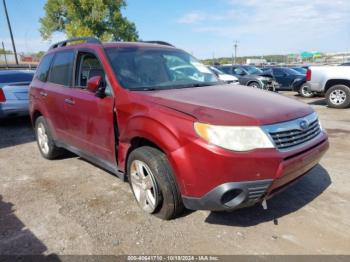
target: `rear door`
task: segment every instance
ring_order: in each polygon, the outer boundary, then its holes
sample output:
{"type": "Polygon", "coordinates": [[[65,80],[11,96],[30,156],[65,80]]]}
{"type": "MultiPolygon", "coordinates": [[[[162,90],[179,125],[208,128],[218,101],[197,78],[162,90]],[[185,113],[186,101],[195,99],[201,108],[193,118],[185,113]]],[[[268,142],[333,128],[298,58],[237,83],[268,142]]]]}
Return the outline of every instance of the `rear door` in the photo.
{"type": "Polygon", "coordinates": [[[47,81],[43,86],[40,92],[40,96],[45,102],[45,107],[47,112],[47,116],[48,120],[53,128],[58,139],[64,142],[67,142],[69,136],[67,128],[67,117],[65,109],[65,100],[72,84],[73,78],[73,66],[75,53],[74,50],[66,50],[64,51],[60,51],[55,53],[49,73],[47,81]]]}
{"type": "Polygon", "coordinates": [[[279,68],[274,68],[272,69],[273,75],[275,79],[279,84],[279,89],[285,90],[289,89],[289,80],[288,76],[284,71],[283,69],[279,68]]]}
{"type": "Polygon", "coordinates": [[[116,163],[115,153],[114,122],[113,120],[114,99],[107,77],[101,63],[92,50],[83,49],[77,52],[74,82],[73,88],[70,88],[68,93],[65,94],[64,100],[66,101],[65,106],[68,116],[66,124],[69,132],[69,143],[77,148],[90,155],[107,161],[111,163],[116,163]],[[86,89],[88,79],[95,76],[101,76],[106,87],[106,97],[100,98],[86,89]]]}

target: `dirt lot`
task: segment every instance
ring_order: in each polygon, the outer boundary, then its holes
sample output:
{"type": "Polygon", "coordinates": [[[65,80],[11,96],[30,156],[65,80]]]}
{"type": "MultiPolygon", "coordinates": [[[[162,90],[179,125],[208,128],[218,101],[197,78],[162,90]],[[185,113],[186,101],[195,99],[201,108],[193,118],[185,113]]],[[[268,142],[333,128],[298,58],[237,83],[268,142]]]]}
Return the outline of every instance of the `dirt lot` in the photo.
{"type": "MultiPolygon", "coordinates": [[[[327,108],[322,98],[302,100],[313,105],[319,114],[323,125],[328,131],[331,147],[321,163],[297,184],[268,202],[269,209],[265,211],[259,206],[230,213],[213,213],[204,211],[188,212],[182,217],[172,221],[165,222],[141,212],[134,200],[128,185],[110,174],[75,156],[53,161],[46,160],[41,157],[34,141],[33,133],[28,119],[20,119],[0,124],[0,254],[187,254],[350,254],[350,128],[350,110],[336,110],[327,108]]],[[[300,99],[289,93],[288,95],[296,99],[300,99]]]]}

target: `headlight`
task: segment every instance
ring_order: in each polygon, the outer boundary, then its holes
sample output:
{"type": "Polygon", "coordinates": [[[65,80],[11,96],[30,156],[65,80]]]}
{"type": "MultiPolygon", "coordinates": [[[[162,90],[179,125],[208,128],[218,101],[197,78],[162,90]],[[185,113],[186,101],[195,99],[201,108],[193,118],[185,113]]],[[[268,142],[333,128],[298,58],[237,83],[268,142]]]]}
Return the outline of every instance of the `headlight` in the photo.
{"type": "Polygon", "coordinates": [[[193,125],[196,132],[201,138],[210,143],[218,146],[223,148],[235,151],[247,151],[260,148],[274,148],[274,145],[268,137],[260,127],[252,126],[243,127],[235,126],[221,126],[211,125],[197,122],[193,125]]]}

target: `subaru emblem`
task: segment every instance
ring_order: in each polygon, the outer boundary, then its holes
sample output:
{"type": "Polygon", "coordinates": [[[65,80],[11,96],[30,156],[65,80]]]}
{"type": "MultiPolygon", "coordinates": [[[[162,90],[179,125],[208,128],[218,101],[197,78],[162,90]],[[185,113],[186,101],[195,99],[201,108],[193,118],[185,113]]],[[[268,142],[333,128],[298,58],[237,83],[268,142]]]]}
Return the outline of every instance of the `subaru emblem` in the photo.
{"type": "Polygon", "coordinates": [[[309,125],[309,123],[305,120],[301,120],[303,121],[300,121],[299,125],[302,131],[303,130],[304,130],[308,129],[309,125]]]}

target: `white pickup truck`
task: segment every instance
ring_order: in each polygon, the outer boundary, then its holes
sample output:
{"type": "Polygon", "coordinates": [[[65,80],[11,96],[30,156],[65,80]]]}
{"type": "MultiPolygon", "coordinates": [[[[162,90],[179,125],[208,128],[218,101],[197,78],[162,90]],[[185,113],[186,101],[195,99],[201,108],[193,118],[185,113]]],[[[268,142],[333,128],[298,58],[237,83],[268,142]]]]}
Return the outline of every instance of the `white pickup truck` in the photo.
{"type": "Polygon", "coordinates": [[[329,107],[338,108],[345,108],[349,107],[350,103],[350,66],[313,66],[308,69],[306,76],[307,81],[310,91],[321,94],[325,95],[326,100],[329,107]]]}

